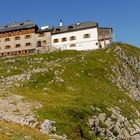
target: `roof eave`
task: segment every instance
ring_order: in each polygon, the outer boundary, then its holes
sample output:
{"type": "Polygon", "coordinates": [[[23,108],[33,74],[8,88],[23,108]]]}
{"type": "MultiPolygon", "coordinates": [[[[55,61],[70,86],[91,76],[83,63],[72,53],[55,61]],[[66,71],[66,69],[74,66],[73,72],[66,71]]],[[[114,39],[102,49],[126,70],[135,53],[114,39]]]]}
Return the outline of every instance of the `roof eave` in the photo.
{"type": "Polygon", "coordinates": [[[94,28],[98,28],[98,26],[91,26],[93,27],[88,27],[80,29],[68,30],[61,32],[62,31],[58,32],[53,32],[55,33],[52,32],[53,35],[58,34],[60,34],[68,32],[73,32],[83,30],[94,28]]]}
{"type": "Polygon", "coordinates": [[[28,27],[19,29],[15,29],[11,30],[13,29],[5,31],[0,31],[0,35],[2,33],[12,32],[13,31],[23,30],[30,29],[34,29],[32,28],[38,29],[38,26],[36,25],[32,27],[28,27]]]}

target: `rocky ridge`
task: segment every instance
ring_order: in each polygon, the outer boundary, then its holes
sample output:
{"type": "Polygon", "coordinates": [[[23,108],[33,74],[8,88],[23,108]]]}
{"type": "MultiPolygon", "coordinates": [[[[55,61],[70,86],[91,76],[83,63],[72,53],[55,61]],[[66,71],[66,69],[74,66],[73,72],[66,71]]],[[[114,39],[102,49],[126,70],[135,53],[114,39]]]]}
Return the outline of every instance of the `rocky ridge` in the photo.
{"type": "MultiPolygon", "coordinates": [[[[103,138],[106,140],[139,140],[140,136],[140,119],[134,120],[134,121],[127,118],[122,115],[121,112],[120,108],[116,107],[111,107],[113,108],[108,108],[109,111],[111,111],[111,115],[109,118],[106,113],[102,112],[102,110],[99,111],[101,112],[97,115],[92,116],[92,118],[89,118],[89,119],[87,123],[90,127],[91,129],[90,133],[103,138]]],[[[93,111],[95,111],[97,109],[92,106],[93,111]]],[[[138,114],[138,117],[140,117],[140,114],[138,114]]]]}
{"type": "Polygon", "coordinates": [[[120,47],[118,45],[114,51],[114,53],[116,57],[116,63],[113,65],[111,67],[113,74],[114,75],[110,75],[109,80],[110,78],[111,82],[118,86],[119,88],[120,89],[127,94],[134,100],[140,100],[140,77],[136,76],[140,71],[140,57],[133,56],[129,56],[129,54],[125,53],[125,51],[120,47]]]}
{"type": "MultiPolygon", "coordinates": [[[[90,118],[89,119],[87,123],[90,127],[91,129],[90,133],[103,138],[106,140],[139,140],[140,138],[140,112],[133,106],[130,107],[135,111],[133,111],[137,119],[134,119],[125,117],[121,114],[121,110],[120,108],[116,106],[116,107],[107,108],[108,111],[111,111],[111,116],[107,116],[107,114],[100,109],[92,106],[90,107],[94,110],[92,111],[98,110],[99,111],[98,115],[95,115],[90,118]]],[[[114,48],[113,49],[113,55],[114,55],[116,59],[116,63],[112,65],[111,64],[111,68],[112,74],[109,74],[108,77],[109,81],[119,88],[119,90],[120,90],[126,94],[134,101],[140,102],[140,79],[139,75],[140,69],[140,57],[129,55],[123,48],[118,45],[114,48]]],[[[123,104],[127,104],[127,100],[122,99],[124,100],[119,100],[119,102],[123,104]]],[[[106,53],[110,53],[112,48],[108,48],[106,52],[106,53]]]]}

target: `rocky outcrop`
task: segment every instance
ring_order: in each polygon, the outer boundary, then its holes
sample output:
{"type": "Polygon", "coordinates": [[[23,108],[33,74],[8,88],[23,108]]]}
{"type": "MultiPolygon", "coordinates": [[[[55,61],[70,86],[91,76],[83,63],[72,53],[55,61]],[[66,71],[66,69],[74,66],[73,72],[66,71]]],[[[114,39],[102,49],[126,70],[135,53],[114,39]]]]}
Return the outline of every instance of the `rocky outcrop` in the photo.
{"type": "Polygon", "coordinates": [[[41,124],[41,128],[40,131],[44,133],[49,133],[49,132],[54,130],[55,132],[56,128],[52,126],[54,125],[52,124],[56,124],[55,123],[54,121],[51,121],[47,119],[41,124]]]}
{"type": "Polygon", "coordinates": [[[135,56],[129,56],[121,47],[117,46],[115,50],[114,48],[114,52],[116,59],[116,63],[113,65],[111,67],[113,74],[111,75],[109,75],[109,80],[116,85],[119,89],[128,94],[131,98],[131,99],[139,101],[140,99],[140,79],[139,75],[140,69],[140,58],[135,56]]]}
{"type": "Polygon", "coordinates": [[[25,97],[17,95],[12,95],[12,96],[0,98],[0,120],[3,120],[12,122],[17,123],[23,125],[27,125],[32,127],[36,127],[36,126],[38,123],[38,121],[33,111],[32,110],[33,106],[37,108],[41,107],[42,106],[38,103],[34,103],[24,102],[21,100],[25,97]]]}
{"type": "Polygon", "coordinates": [[[107,114],[103,112],[98,114],[99,115],[95,115],[90,118],[89,119],[87,123],[90,127],[91,129],[90,133],[96,136],[99,136],[105,139],[106,140],[139,140],[140,138],[140,120],[134,120],[136,121],[130,120],[122,115],[121,112],[121,111],[118,107],[114,107],[112,108],[108,108],[108,110],[112,112],[111,116],[107,116],[107,114]]]}
{"type": "MultiPolygon", "coordinates": [[[[54,133],[56,131],[56,127],[54,127],[55,121],[52,121],[47,119],[41,124],[40,129],[40,131],[43,133],[47,134],[53,131],[54,133]]],[[[55,134],[50,134],[50,136],[52,139],[56,139],[67,140],[67,136],[65,134],[62,136],[55,134]]]]}

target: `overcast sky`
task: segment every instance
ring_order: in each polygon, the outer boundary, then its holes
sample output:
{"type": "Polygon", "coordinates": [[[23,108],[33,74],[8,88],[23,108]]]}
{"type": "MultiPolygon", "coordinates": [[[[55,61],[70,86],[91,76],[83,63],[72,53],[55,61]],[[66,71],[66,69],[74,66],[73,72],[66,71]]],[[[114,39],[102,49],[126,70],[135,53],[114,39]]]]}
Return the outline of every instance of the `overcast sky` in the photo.
{"type": "Polygon", "coordinates": [[[130,43],[132,44],[140,47],[140,0],[6,0],[1,0],[0,7],[0,25],[4,25],[8,23],[15,22],[21,22],[27,20],[31,20],[33,21],[40,26],[49,25],[54,26],[58,26],[59,24],[59,20],[62,19],[65,25],[71,24],[76,22],[79,21],[83,22],[84,21],[94,21],[99,22],[99,25],[102,26],[112,27],[114,29],[116,36],[116,40],[119,41],[130,43]]]}

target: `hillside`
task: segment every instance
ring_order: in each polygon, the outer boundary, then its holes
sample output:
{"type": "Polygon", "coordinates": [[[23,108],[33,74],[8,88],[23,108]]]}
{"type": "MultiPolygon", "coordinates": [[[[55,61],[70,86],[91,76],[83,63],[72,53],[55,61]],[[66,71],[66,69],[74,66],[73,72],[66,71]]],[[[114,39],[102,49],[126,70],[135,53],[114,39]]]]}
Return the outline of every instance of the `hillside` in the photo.
{"type": "Polygon", "coordinates": [[[133,140],[140,140],[140,49],[126,44],[119,43],[111,45],[109,48],[94,51],[86,52],[71,51],[55,52],[47,54],[37,54],[30,56],[24,56],[0,59],[0,140],[42,140],[54,138],[55,139],[64,139],[81,140],[91,140],[95,139],[108,140],[113,140],[117,137],[117,140],[124,140],[128,139],[133,140]]]}

